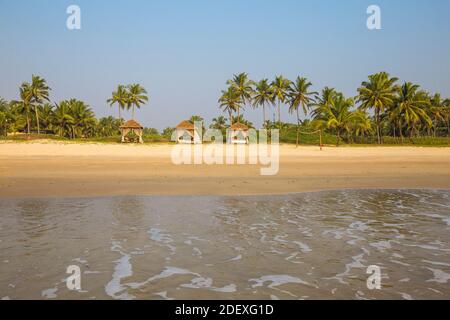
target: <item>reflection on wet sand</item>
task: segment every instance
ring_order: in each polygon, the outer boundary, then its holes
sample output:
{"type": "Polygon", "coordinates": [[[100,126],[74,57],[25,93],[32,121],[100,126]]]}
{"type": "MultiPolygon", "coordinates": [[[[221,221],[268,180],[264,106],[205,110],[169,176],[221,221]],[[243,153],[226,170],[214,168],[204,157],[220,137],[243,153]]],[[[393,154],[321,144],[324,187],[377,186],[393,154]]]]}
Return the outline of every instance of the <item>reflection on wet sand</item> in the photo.
{"type": "Polygon", "coordinates": [[[128,197],[77,199],[38,199],[4,200],[0,209],[0,299],[212,299],[405,299],[450,298],[450,191],[392,191],[332,191],[281,196],[251,197],[128,197]],[[79,265],[82,271],[82,291],[69,291],[65,285],[66,269],[69,265],[79,265]],[[371,265],[379,265],[382,271],[382,290],[372,291],[366,287],[367,269],[371,265]]]}

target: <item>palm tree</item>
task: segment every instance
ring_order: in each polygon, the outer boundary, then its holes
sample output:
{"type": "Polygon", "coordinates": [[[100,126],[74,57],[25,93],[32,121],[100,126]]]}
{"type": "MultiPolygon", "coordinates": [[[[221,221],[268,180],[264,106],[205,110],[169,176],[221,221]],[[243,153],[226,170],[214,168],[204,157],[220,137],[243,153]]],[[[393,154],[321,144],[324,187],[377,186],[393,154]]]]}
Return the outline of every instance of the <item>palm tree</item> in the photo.
{"type": "Polygon", "coordinates": [[[119,120],[122,121],[121,113],[121,109],[125,109],[125,107],[128,103],[128,92],[126,87],[122,85],[119,85],[116,91],[112,92],[112,94],[111,98],[107,100],[107,104],[108,103],[112,106],[117,103],[118,107],[118,110],[119,120]]]}
{"type": "Polygon", "coordinates": [[[210,126],[211,129],[222,130],[226,129],[226,118],[223,116],[219,116],[218,118],[214,118],[212,119],[212,123],[210,126]]]}
{"type": "Polygon", "coordinates": [[[68,112],[72,119],[70,123],[71,133],[72,139],[77,138],[81,138],[89,135],[93,132],[90,131],[97,125],[96,121],[95,116],[91,108],[83,102],[75,99],[69,100],[69,108],[68,112]]]}
{"type": "Polygon", "coordinates": [[[364,137],[367,135],[371,135],[373,130],[372,129],[372,121],[370,117],[368,116],[366,112],[359,110],[355,111],[354,112],[354,120],[353,129],[356,137],[357,136],[364,137]]]}
{"type": "Polygon", "coordinates": [[[263,107],[263,123],[265,127],[266,125],[266,112],[265,108],[266,104],[274,104],[274,94],[272,86],[269,84],[269,80],[267,79],[263,79],[255,85],[255,90],[253,98],[253,105],[254,107],[261,106],[263,107]]]}
{"type": "Polygon", "coordinates": [[[426,92],[419,90],[420,86],[419,85],[415,85],[409,82],[405,82],[401,87],[397,89],[398,95],[394,106],[391,110],[390,115],[390,119],[396,119],[402,141],[403,143],[403,135],[402,130],[403,124],[407,124],[409,128],[410,137],[411,139],[415,132],[417,123],[418,124],[421,120],[431,126],[432,122],[425,109],[430,104],[426,92]]]}
{"type": "Polygon", "coordinates": [[[232,85],[226,91],[222,91],[222,95],[219,99],[218,101],[220,105],[224,112],[228,112],[230,122],[230,126],[233,125],[232,113],[238,111],[241,103],[242,102],[241,97],[241,96],[232,85]]]}
{"type": "Polygon", "coordinates": [[[281,131],[281,103],[284,103],[287,97],[288,90],[290,86],[291,82],[290,80],[286,79],[281,75],[275,78],[271,85],[273,89],[274,97],[278,102],[278,117],[279,127],[281,131]]]}
{"type": "Polygon", "coordinates": [[[312,92],[308,89],[312,86],[312,83],[307,81],[307,79],[302,77],[297,77],[296,81],[289,86],[288,95],[288,102],[290,106],[289,111],[291,114],[296,112],[297,120],[297,128],[296,147],[298,147],[299,141],[300,118],[299,113],[299,107],[301,106],[305,115],[308,113],[308,108],[313,104],[314,99],[310,96],[317,95],[317,92],[312,92]]]}
{"type": "Polygon", "coordinates": [[[447,128],[447,134],[449,138],[450,136],[450,99],[446,99],[443,104],[444,104],[444,111],[445,121],[447,128]]]}
{"type": "Polygon", "coordinates": [[[377,129],[378,144],[382,144],[381,119],[381,113],[394,104],[397,87],[395,84],[398,80],[397,78],[391,78],[387,72],[381,72],[381,73],[370,75],[368,81],[363,82],[360,88],[358,88],[358,93],[357,102],[361,103],[360,109],[365,110],[370,109],[374,109],[375,113],[375,118],[377,129]]]}
{"type": "Polygon", "coordinates": [[[47,103],[39,107],[40,121],[43,125],[46,130],[52,130],[52,123],[54,116],[53,105],[49,104],[51,103],[47,103]]]}
{"type": "Polygon", "coordinates": [[[437,93],[430,98],[429,115],[432,120],[433,132],[433,136],[436,137],[436,133],[438,128],[439,122],[444,122],[446,118],[445,111],[445,103],[441,97],[442,96],[438,93],[437,93]]]}
{"type": "MultiPolygon", "coordinates": [[[[234,75],[232,80],[228,80],[227,83],[229,86],[233,87],[239,96],[241,100],[241,102],[244,106],[248,103],[251,103],[253,91],[253,87],[254,83],[251,79],[250,81],[247,73],[241,73],[237,75],[234,75]]],[[[240,106],[241,108],[240,104],[237,109],[238,116],[239,118],[240,112],[240,106]]]]}
{"type": "Polygon", "coordinates": [[[45,79],[38,76],[33,75],[31,84],[30,89],[30,102],[33,106],[35,110],[37,126],[38,134],[40,134],[40,125],[38,109],[38,105],[45,101],[49,102],[49,91],[51,90],[46,83],[45,79]]]}
{"type": "Polygon", "coordinates": [[[149,101],[149,97],[147,95],[147,91],[139,84],[133,84],[128,86],[128,106],[133,108],[132,109],[132,118],[134,121],[135,117],[135,107],[139,109],[141,105],[146,103],[149,101]]]}
{"type": "Polygon", "coordinates": [[[65,100],[56,105],[54,113],[54,124],[55,133],[61,137],[70,136],[70,129],[73,124],[74,120],[70,113],[70,107],[71,105],[69,101],[65,100]]]}
{"type": "Polygon", "coordinates": [[[29,83],[25,82],[21,84],[20,91],[20,97],[21,101],[20,102],[22,106],[24,113],[26,114],[27,132],[29,134],[31,133],[30,124],[30,104],[32,97],[32,91],[31,86],[29,83]]]}
{"type": "Polygon", "coordinates": [[[354,100],[351,98],[345,98],[342,93],[335,93],[329,104],[320,105],[314,110],[313,115],[315,116],[314,123],[316,127],[332,129],[336,129],[337,141],[337,146],[339,146],[342,135],[346,132],[347,133],[351,132],[357,114],[349,109],[354,105],[354,100]]]}

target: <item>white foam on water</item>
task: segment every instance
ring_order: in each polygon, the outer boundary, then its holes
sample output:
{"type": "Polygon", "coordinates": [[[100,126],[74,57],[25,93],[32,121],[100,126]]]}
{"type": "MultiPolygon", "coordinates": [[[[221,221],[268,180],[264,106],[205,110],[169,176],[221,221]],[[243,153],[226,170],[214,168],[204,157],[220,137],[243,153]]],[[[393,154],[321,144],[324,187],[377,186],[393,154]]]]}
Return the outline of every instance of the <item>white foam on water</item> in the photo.
{"type": "Polygon", "coordinates": [[[355,268],[365,268],[366,266],[362,263],[364,260],[364,256],[369,253],[366,248],[361,248],[364,252],[359,255],[353,256],[352,258],[352,262],[346,264],[345,267],[345,271],[342,273],[336,275],[336,276],[329,278],[324,278],[327,280],[336,280],[343,284],[349,284],[343,278],[349,276],[352,269],[355,268]]]}
{"type": "Polygon", "coordinates": [[[191,250],[193,251],[192,255],[200,258],[202,257],[202,253],[200,249],[196,247],[195,247],[191,250]]]}
{"type": "Polygon", "coordinates": [[[44,290],[41,292],[41,296],[44,298],[49,299],[53,299],[57,298],[57,294],[58,288],[56,287],[54,288],[52,288],[44,290]]]}
{"type": "Polygon", "coordinates": [[[449,263],[439,262],[424,260],[421,261],[423,262],[434,265],[439,266],[445,266],[450,267],[450,264],[449,263]]]}
{"type": "Polygon", "coordinates": [[[111,281],[105,286],[105,292],[114,299],[129,300],[135,299],[134,295],[131,295],[126,292],[127,288],[121,284],[122,279],[129,277],[133,275],[132,268],[130,261],[131,258],[129,254],[123,253],[119,243],[113,241],[111,249],[112,251],[119,252],[122,256],[120,259],[115,261],[116,264],[114,270],[111,281]]]}
{"type": "Polygon", "coordinates": [[[171,277],[175,275],[192,275],[199,276],[201,275],[197,274],[185,269],[174,267],[169,267],[171,266],[167,267],[159,274],[149,278],[145,281],[140,283],[129,283],[126,285],[134,289],[144,286],[153,281],[158,280],[159,280],[171,277]]]}
{"type": "Polygon", "coordinates": [[[254,283],[256,284],[252,285],[252,288],[260,287],[264,286],[266,282],[270,282],[269,286],[267,287],[272,288],[286,284],[293,284],[291,283],[297,284],[310,285],[310,284],[297,277],[295,277],[288,275],[268,275],[255,279],[249,279],[249,282],[256,282],[254,283]]]}
{"type": "Polygon", "coordinates": [[[444,284],[448,282],[450,279],[450,274],[443,271],[439,269],[427,268],[429,270],[433,272],[434,276],[434,278],[426,281],[427,282],[435,282],[444,284]]]}
{"type": "Polygon", "coordinates": [[[239,255],[235,257],[225,261],[225,262],[229,262],[238,261],[242,259],[242,255],[239,255]]]}
{"type": "Polygon", "coordinates": [[[176,247],[170,244],[174,242],[174,241],[172,237],[168,234],[163,232],[163,230],[155,228],[151,228],[148,232],[150,239],[156,242],[166,246],[170,251],[173,256],[176,252],[176,247]]]}
{"type": "Polygon", "coordinates": [[[4,296],[6,297],[2,297],[1,300],[7,301],[5,300],[11,300],[9,296],[4,296]]]}
{"type": "Polygon", "coordinates": [[[151,240],[162,243],[166,244],[174,242],[173,241],[173,240],[170,236],[170,235],[164,233],[163,230],[155,228],[151,228],[148,232],[149,235],[151,240]]]}
{"type": "Polygon", "coordinates": [[[376,242],[370,243],[370,246],[374,247],[381,251],[388,250],[392,248],[390,241],[378,241],[380,242],[376,242]]]}
{"type": "Polygon", "coordinates": [[[237,291],[237,286],[235,284],[231,284],[226,286],[225,286],[221,288],[213,288],[212,290],[217,292],[228,293],[233,293],[237,291]]]}
{"type": "Polygon", "coordinates": [[[293,241],[294,244],[298,245],[303,253],[313,252],[312,251],[312,249],[306,244],[299,241],[293,241]]]}
{"type": "Polygon", "coordinates": [[[169,298],[168,295],[167,291],[163,291],[163,292],[154,293],[154,295],[161,297],[166,300],[174,300],[173,298],[169,298]]]}
{"type": "Polygon", "coordinates": [[[399,293],[402,297],[404,300],[414,300],[412,296],[406,293],[399,292],[399,293]]]}

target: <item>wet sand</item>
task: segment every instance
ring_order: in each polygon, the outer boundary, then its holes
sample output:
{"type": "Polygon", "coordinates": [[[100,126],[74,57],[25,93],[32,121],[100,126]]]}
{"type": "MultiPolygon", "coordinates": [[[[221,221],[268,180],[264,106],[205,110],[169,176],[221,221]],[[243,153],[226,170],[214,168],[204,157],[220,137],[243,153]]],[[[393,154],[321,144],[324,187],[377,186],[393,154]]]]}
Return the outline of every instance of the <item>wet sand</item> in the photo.
{"type": "Polygon", "coordinates": [[[261,165],[174,165],[171,160],[172,145],[156,145],[81,144],[50,142],[18,143],[2,142],[0,146],[0,197],[81,197],[131,195],[246,195],[281,194],[311,191],[345,189],[450,189],[450,148],[388,147],[327,147],[321,152],[318,147],[299,147],[283,145],[280,148],[280,170],[276,176],[260,176],[261,165]]]}

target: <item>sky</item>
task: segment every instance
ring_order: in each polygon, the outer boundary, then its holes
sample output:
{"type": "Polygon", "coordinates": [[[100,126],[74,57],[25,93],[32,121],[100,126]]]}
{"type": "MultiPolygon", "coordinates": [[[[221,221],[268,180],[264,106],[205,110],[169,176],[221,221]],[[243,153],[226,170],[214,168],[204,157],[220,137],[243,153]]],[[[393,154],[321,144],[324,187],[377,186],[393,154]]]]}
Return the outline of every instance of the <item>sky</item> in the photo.
{"type": "MultiPolygon", "coordinates": [[[[357,88],[369,75],[381,71],[386,71],[402,80],[417,83],[430,92],[441,92],[443,96],[450,98],[450,0],[440,0],[205,0],[0,0],[0,97],[10,100],[18,98],[20,83],[31,80],[32,74],[44,77],[52,89],[51,102],[72,98],[81,99],[91,106],[98,116],[117,115],[117,107],[110,108],[106,101],[118,84],[141,83],[147,90],[151,100],[137,112],[136,118],[145,126],[160,129],[175,125],[195,114],[203,116],[208,121],[222,114],[217,101],[228,80],[236,73],[247,72],[253,80],[271,79],[280,74],[292,80],[299,76],[307,77],[314,85],[313,89],[318,92],[325,86],[334,87],[348,96],[355,96],[357,88]],[[366,25],[368,5],[377,4],[381,9],[382,30],[369,30],[366,25]],[[81,10],[81,30],[67,30],[66,23],[68,16],[66,10],[69,5],[78,5],[81,10]]],[[[258,125],[262,122],[262,111],[247,107],[244,113],[246,118],[258,125]]],[[[296,121],[284,107],[281,120],[296,121]]]]}

